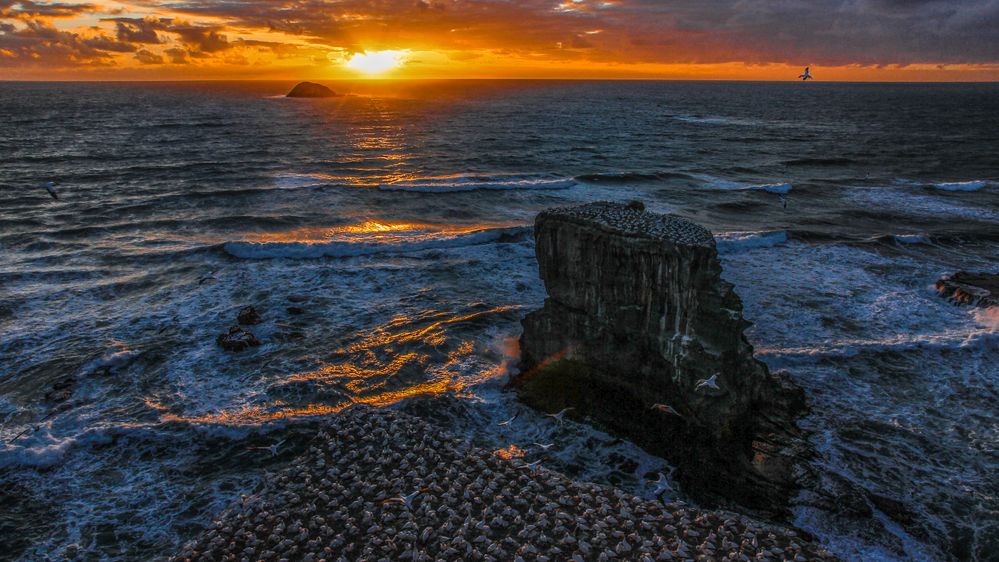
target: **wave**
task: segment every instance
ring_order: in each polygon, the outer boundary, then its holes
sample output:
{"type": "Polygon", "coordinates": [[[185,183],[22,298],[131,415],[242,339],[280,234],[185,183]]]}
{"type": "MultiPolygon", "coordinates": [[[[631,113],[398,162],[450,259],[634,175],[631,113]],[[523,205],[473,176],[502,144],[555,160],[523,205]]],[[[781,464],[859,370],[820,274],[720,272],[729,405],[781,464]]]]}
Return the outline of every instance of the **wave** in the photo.
{"type": "Polygon", "coordinates": [[[443,193],[464,192],[482,190],[528,190],[551,189],[565,189],[573,187],[576,183],[575,179],[529,176],[495,176],[470,174],[472,175],[453,175],[432,177],[382,184],[377,187],[381,190],[388,191],[403,191],[425,193],[443,193]]]}
{"type": "Polygon", "coordinates": [[[664,171],[660,172],[642,172],[596,173],[579,175],[574,178],[579,181],[594,183],[625,183],[662,180],[667,179],[692,179],[691,175],[680,172],[675,172],[664,171]]]}
{"type": "Polygon", "coordinates": [[[243,259],[268,259],[279,258],[302,259],[353,257],[367,255],[416,252],[425,250],[457,248],[491,243],[516,241],[525,238],[531,231],[530,227],[487,228],[472,230],[447,230],[416,227],[411,230],[396,230],[389,235],[343,236],[330,240],[280,241],[231,241],[224,244],[223,249],[229,255],[243,259]]]}
{"type": "Polygon", "coordinates": [[[724,252],[736,252],[761,248],[765,248],[777,246],[786,243],[789,239],[788,231],[782,230],[776,231],[744,232],[731,232],[719,234],[715,236],[717,251],[724,252]]]}
{"type": "Polygon", "coordinates": [[[854,159],[843,157],[830,157],[826,158],[818,157],[801,158],[785,160],[780,163],[786,166],[844,166],[856,163],[854,159]]]}
{"type": "Polygon", "coordinates": [[[978,191],[988,186],[990,182],[982,180],[975,180],[971,181],[946,183],[939,183],[933,184],[933,188],[946,191],[978,191]]]}
{"type": "Polygon", "coordinates": [[[785,195],[789,194],[792,190],[792,184],[786,182],[782,183],[750,184],[717,178],[709,176],[702,176],[699,178],[705,181],[704,187],[708,189],[731,191],[763,191],[776,194],[785,195]]]}

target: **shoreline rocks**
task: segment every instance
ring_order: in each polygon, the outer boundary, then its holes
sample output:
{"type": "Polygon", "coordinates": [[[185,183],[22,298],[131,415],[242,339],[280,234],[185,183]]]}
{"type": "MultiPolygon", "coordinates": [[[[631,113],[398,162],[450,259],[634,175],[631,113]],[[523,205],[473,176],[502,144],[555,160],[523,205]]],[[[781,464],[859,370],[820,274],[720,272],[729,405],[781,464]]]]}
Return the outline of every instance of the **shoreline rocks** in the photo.
{"type": "Polygon", "coordinates": [[[678,466],[676,476],[687,493],[699,501],[742,508],[767,517],[787,517],[789,502],[798,489],[796,475],[811,453],[795,421],[806,409],[803,392],[788,381],[771,374],[764,364],[754,359],[752,347],[742,333],[751,324],[742,318],[742,305],[731,284],[723,281],[714,239],[710,231],[681,217],[644,212],[639,206],[601,203],[542,211],[535,223],[536,253],[548,296],[542,309],[530,313],[522,320],[521,374],[510,383],[527,404],[550,413],[569,407],[614,433],[625,436],[650,452],[665,457],[678,466]]]}
{"type": "Polygon", "coordinates": [[[696,509],[680,502],[665,504],[632,496],[612,488],[577,482],[538,466],[515,462],[491,452],[466,445],[464,440],[446,434],[418,418],[392,411],[355,407],[329,418],[304,453],[286,467],[266,478],[251,495],[243,496],[175,556],[173,561],[218,560],[442,560],[549,561],[612,560],[737,559],[832,560],[836,559],[798,531],[755,521],[735,513],[696,509]]]}
{"type": "Polygon", "coordinates": [[[251,332],[244,330],[238,326],[232,326],[227,332],[219,335],[216,340],[217,345],[226,351],[235,352],[243,351],[251,347],[255,347],[262,344],[251,332]]]}
{"type": "Polygon", "coordinates": [[[956,273],[942,276],[936,283],[936,289],[940,295],[958,304],[962,304],[982,307],[999,306],[999,274],[983,272],[969,272],[961,271],[956,273]]]}
{"type": "Polygon", "coordinates": [[[296,85],[286,96],[290,98],[321,98],[336,97],[337,93],[325,86],[315,83],[306,81],[296,85]]]}

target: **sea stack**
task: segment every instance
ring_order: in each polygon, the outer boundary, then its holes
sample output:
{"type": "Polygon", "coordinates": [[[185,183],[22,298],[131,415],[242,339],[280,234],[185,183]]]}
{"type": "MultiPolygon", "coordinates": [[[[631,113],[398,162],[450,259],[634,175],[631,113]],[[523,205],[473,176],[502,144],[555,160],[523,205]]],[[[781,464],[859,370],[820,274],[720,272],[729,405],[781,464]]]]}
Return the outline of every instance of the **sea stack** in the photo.
{"type": "Polygon", "coordinates": [[[792,472],[808,450],[794,420],[806,410],[802,391],[770,373],[764,364],[754,359],[752,347],[742,333],[751,324],[742,318],[742,303],[722,274],[712,232],[682,217],[645,212],[637,206],[601,202],[541,212],[535,222],[536,255],[548,295],[543,308],[525,316],[521,341],[521,373],[512,383],[526,403],[551,413],[571,406],[577,416],[592,419],[609,431],[626,436],[647,450],[665,457],[679,467],[676,476],[689,494],[701,501],[737,506],[769,516],[787,515],[787,504],[796,489],[792,472]]]}
{"type": "Polygon", "coordinates": [[[293,98],[324,98],[338,96],[335,92],[329,88],[320,84],[309,82],[300,82],[285,96],[293,98]]]}

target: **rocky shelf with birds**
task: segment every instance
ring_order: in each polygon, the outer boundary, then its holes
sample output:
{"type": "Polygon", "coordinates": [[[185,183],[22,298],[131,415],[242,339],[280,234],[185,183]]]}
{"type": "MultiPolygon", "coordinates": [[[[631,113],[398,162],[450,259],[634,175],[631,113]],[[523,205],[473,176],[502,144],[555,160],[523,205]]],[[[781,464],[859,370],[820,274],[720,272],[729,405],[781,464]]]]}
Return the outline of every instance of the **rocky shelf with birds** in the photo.
{"type": "Polygon", "coordinates": [[[700,509],[680,502],[665,503],[633,496],[611,487],[578,482],[534,464],[527,465],[472,446],[413,415],[358,406],[328,418],[305,452],[266,479],[254,493],[243,497],[218,516],[212,525],[182,548],[172,561],[231,560],[477,560],[569,561],[596,560],[744,559],[836,560],[802,532],[730,512],[700,509]]]}
{"type": "Polygon", "coordinates": [[[548,296],[542,308],[527,315],[522,322],[520,374],[510,382],[527,404],[549,412],[568,409],[676,464],[676,477],[687,494],[702,503],[734,507],[765,517],[788,517],[790,500],[798,490],[797,478],[812,453],[795,420],[807,410],[802,391],[753,357],[753,349],[743,332],[751,324],[743,318],[741,301],[729,283],[724,280],[712,232],[682,217],[645,212],[640,206],[599,202],[573,207],[550,209],[539,214],[535,223],[536,257],[548,296]]]}

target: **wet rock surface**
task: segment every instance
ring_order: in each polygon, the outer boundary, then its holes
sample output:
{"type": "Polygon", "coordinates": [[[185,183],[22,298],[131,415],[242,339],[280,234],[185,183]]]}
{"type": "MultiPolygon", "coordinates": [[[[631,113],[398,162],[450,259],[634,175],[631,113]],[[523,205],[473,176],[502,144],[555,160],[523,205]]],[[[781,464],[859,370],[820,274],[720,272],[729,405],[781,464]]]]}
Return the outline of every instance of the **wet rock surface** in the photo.
{"type": "Polygon", "coordinates": [[[337,94],[329,88],[320,84],[309,82],[300,82],[285,96],[293,98],[320,98],[335,97],[337,94]]]}
{"type": "Polygon", "coordinates": [[[936,289],[940,294],[956,303],[985,307],[999,306],[999,274],[983,272],[966,272],[962,271],[949,275],[944,275],[936,282],[936,289]]]}
{"type": "Polygon", "coordinates": [[[217,338],[216,342],[222,349],[232,352],[237,352],[245,350],[251,347],[259,346],[261,343],[251,332],[244,330],[238,326],[233,326],[226,333],[220,334],[217,338]]]}
{"type": "Polygon", "coordinates": [[[701,501],[740,507],[769,517],[787,516],[789,500],[797,491],[797,472],[811,454],[794,420],[806,409],[802,392],[787,381],[771,374],[765,365],[753,358],[753,349],[742,333],[749,324],[742,316],[742,305],[731,284],[724,281],[711,232],[682,217],[652,213],[620,204],[596,203],[541,212],[535,223],[536,255],[548,295],[543,308],[524,317],[521,344],[521,373],[512,383],[526,403],[552,413],[571,406],[575,415],[590,418],[609,431],[625,436],[649,451],[665,457],[678,466],[676,476],[688,494],[701,501]]]}
{"type": "Polygon", "coordinates": [[[245,306],[239,312],[237,318],[237,322],[242,325],[253,325],[258,324],[263,320],[254,307],[250,306],[245,306]]]}
{"type": "Polygon", "coordinates": [[[418,560],[484,560],[509,561],[726,559],[819,560],[834,558],[798,532],[728,512],[697,509],[682,503],[663,503],[631,496],[613,488],[575,482],[539,466],[524,466],[484,450],[466,446],[464,441],[443,433],[418,418],[399,413],[357,407],[330,418],[303,455],[223,512],[208,529],[188,544],[172,560],[418,560]]]}

